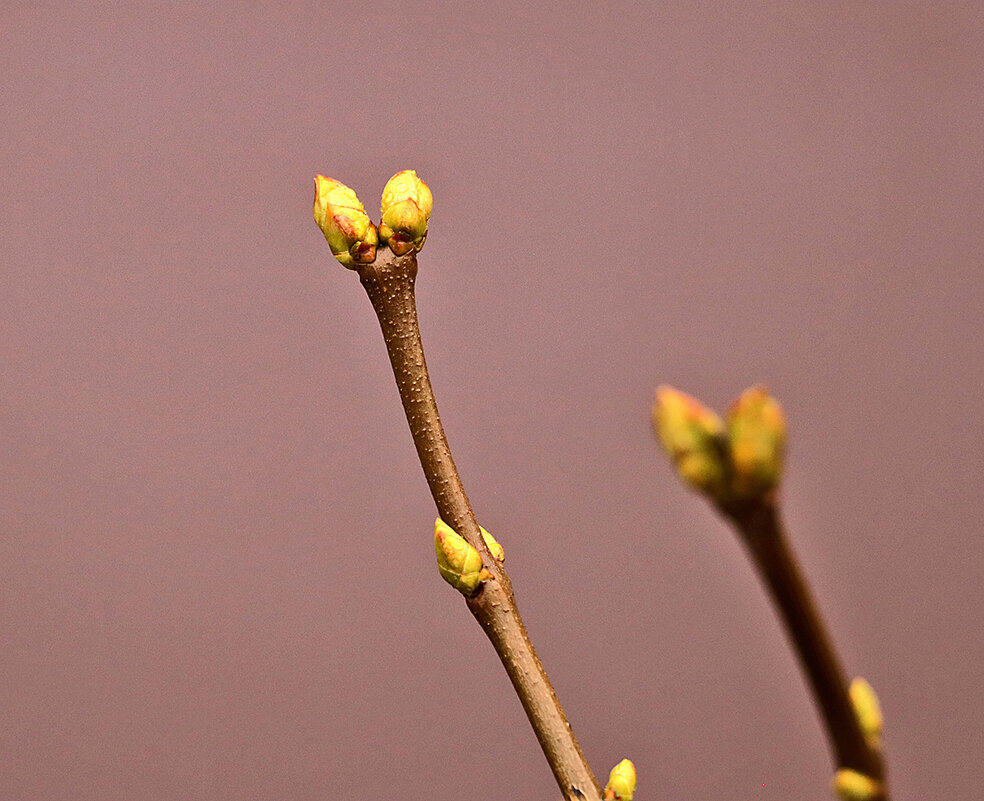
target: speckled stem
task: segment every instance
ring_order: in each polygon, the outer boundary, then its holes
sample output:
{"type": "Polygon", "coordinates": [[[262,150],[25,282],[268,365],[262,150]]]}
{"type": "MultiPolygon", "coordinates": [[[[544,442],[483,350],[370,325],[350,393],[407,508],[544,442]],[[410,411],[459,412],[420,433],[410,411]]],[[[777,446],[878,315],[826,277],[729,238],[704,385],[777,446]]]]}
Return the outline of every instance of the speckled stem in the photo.
{"type": "Polygon", "coordinates": [[[601,801],[600,788],[581,751],[564,712],[536,654],[517,609],[508,575],[499,561],[493,558],[483,540],[450,452],[430,382],[420,338],[414,293],[417,264],[414,252],[397,258],[387,249],[380,249],[376,262],[359,267],[359,276],[378,317],[417,452],[441,518],[481,553],[485,566],[495,577],[482,583],[476,594],[467,600],[468,607],[491,641],[514,686],[564,796],[571,801],[601,801]]]}

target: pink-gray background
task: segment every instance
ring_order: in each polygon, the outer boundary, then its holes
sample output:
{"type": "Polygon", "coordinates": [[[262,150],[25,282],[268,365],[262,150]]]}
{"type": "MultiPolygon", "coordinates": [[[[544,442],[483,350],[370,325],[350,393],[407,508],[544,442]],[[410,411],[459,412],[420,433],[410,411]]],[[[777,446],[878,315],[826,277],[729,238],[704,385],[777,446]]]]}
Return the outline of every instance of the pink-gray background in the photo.
{"type": "Polygon", "coordinates": [[[887,750],[897,799],[976,800],[984,783],[982,396],[984,15],[976,2],[748,3],[5,3],[0,24],[2,345],[0,417],[0,797],[7,799],[556,799],[559,794],[500,665],[458,597],[438,577],[431,545],[434,510],[408,435],[376,323],[355,275],[336,264],[311,219],[312,176],[319,171],[352,185],[375,217],[381,186],[397,169],[416,168],[437,198],[418,288],[424,340],[449,438],[480,521],[500,538],[533,639],[598,776],[625,755],[638,764],[642,800],[827,799],[830,765],[821,729],[770,607],[730,530],[678,484],[649,432],[653,387],[668,381],[720,408],[749,383],[767,382],[792,420],[785,499],[792,535],[851,671],[872,681],[887,713],[887,750]]]}

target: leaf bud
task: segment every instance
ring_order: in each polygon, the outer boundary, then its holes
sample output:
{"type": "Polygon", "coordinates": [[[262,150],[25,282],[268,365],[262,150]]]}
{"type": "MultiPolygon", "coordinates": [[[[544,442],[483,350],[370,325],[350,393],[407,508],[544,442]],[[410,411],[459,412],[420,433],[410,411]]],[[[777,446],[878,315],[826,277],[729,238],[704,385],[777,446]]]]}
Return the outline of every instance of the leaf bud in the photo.
{"type": "Polygon", "coordinates": [[[465,595],[472,595],[483,580],[491,577],[491,573],[484,568],[480,553],[462,537],[439,518],[435,522],[435,548],[440,574],[446,581],[465,595]]]}
{"type": "Polygon", "coordinates": [[[882,787],[879,782],[864,774],[850,769],[839,769],[836,773],[832,783],[835,794],[843,801],[873,801],[881,796],[882,787]]]}
{"type": "Polygon", "coordinates": [[[727,487],[727,466],[723,444],[724,425],[718,416],[695,399],[671,387],[663,385],[657,389],[657,396],[652,412],[654,428],[665,450],[672,460],[679,476],[686,484],[716,500],[724,499],[727,487]]]}
{"type": "Polygon", "coordinates": [[[500,562],[504,562],[505,557],[503,548],[487,530],[480,526],[480,532],[486,544],[494,558],[500,562]]]}
{"type": "Polygon", "coordinates": [[[781,476],[786,439],[786,422],[781,407],[763,386],[757,385],[744,391],[732,405],[728,413],[728,434],[733,472],[732,489],[735,496],[741,498],[753,498],[762,495],[777,486],[781,476]]]}
{"type": "Polygon", "coordinates": [[[628,759],[623,759],[612,769],[604,791],[604,801],[632,801],[637,783],[635,765],[628,759]]]}
{"type": "Polygon", "coordinates": [[[353,269],[358,265],[375,261],[378,242],[378,233],[353,190],[336,180],[318,174],[315,178],[316,190],[313,209],[314,218],[329,244],[332,253],[346,268],[353,269]]]}
{"type": "Polygon", "coordinates": [[[856,677],[851,683],[849,689],[849,696],[861,729],[865,737],[873,746],[878,747],[883,727],[883,718],[878,698],[870,684],[863,677],[856,677]]]}
{"type": "Polygon", "coordinates": [[[414,170],[404,170],[393,176],[384,187],[381,206],[382,217],[379,232],[380,237],[396,255],[403,255],[412,250],[419,250],[423,247],[427,234],[428,222],[433,206],[432,194],[426,183],[417,177],[414,170]]]}

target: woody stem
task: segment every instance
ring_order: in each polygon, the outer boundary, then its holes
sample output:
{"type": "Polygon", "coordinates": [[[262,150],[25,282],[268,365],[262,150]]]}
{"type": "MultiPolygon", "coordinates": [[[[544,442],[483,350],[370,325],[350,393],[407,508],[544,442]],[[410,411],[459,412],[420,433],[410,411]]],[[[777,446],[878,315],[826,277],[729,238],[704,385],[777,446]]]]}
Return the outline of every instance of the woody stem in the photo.
{"type": "Polygon", "coordinates": [[[518,611],[506,570],[490,553],[480,531],[453,460],[439,416],[423,352],[418,323],[414,292],[417,269],[416,254],[395,257],[389,250],[380,250],[375,263],[358,267],[360,279],[377,314],[417,453],[441,518],[478,550],[493,578],[482,583],[474,595],[467,599],[467,606],[486,633],[507,672],[561,790],[568,801],[602,801],[599,786],[582,753],[563,710],[537,656],[518,611]]]}

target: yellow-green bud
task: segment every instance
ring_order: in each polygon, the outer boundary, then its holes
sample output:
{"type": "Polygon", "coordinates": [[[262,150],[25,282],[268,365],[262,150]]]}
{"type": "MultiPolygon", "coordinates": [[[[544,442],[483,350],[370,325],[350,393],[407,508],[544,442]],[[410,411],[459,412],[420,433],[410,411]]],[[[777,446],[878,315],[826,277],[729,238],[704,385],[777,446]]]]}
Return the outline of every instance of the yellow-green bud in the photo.
{"type": "Polygon", "coordinates": [[[857,677],[852,682],[849,688],[849,696],[862,732],[868,741],[877,748],[879,743],[883,727],[883,717],[878,699],[871,685],[863,677],[857,677]]]}
{"type": "Polygon", "coordinates": [[[505,557],[503,548],[487,530],[480,526],[480,531],[486,544],[494,558],[500,562],[504,562],[505,557]]]}
{"type": "Polygon", "coordinates": [[[781,475],[786,437],[786,424],[785,417],[777,401],[761,386],[753,386],[745,391],[732,405],[728,414],[728,433],[733,471],[733,492],[737,498],[750,498],[759,496],[777,486],[781,475]]]}
{"type": "Polygon", "coordinates": [[[864,774],[850,769],[839,769],[836,773],[832,783],[833,790],[838,797],[844,801],[872,801],[880,796],[882,788],[879,782],[864,774]]]}
{"type": "Polygon", "coordinates": [[[631,801],[637,786],[635,765],[628,759],[623,759],[612,769],[604,793],[604,801],[631,801]]]}
{"type": "Polygon", "coordinates": [[[378,242],[377,231],[353,190],[336,180],[318,174],[315,178],[316,189],[313,211],[315,220],[329,244],[332,254],[345,266],[353,270],[359,264],[366,264],[375,261],[378,242]]]}
{"type": "Polygon", "coordinates": [[[433,205],[432,193],[426,183],[417,177],[414,170],[406,170],[398,173],[389,180],[383,190],[381,208],[382,215],[379,234],[383,242],[387,243],[396,255],[402,255],[412,250],[421,250],[426,239],[428,224],[433,205]]]}
{"type": "Polygon", "coordinates": [[[681,479],[693,488],[716,499],[722,499],[726,493],[727,470],[722,442],[724,435],[724,425],[718,416],[695,399],[669,386],[662,386],[657,389],[657,396],[652,412],[654,427],[665,450],[671,458],[681,479]]]}
{"type": "Polygon", "coordinates": [[[491,573],[483,567],[482,558],[478,551],[439,518],[435,522],[435,549],[440,573],[446,581],[465,595],[472,595],[483,580],[491,577],[491,573]]]}

